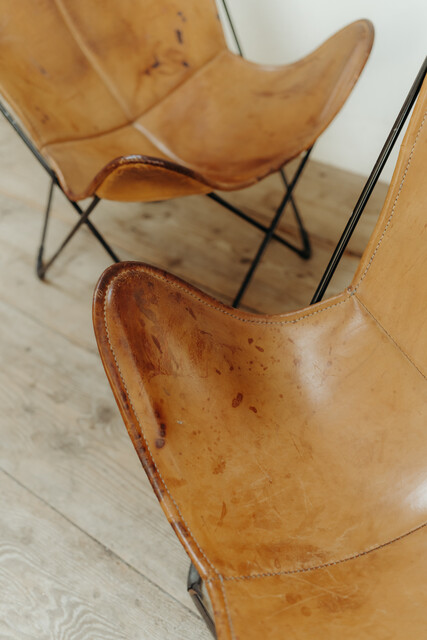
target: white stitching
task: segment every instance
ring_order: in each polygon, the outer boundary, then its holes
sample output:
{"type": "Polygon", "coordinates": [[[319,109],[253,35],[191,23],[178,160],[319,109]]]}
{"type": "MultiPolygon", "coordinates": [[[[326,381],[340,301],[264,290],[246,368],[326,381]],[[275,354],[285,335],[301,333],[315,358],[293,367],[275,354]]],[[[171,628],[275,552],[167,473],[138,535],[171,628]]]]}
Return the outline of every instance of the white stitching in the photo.
{"type": "MultiPolygon", "coordinates": [[[[223,581],[240,581],[256,579],[268,577],[274,577],[284,575],[292,575],[310,572],[337,565],[365,556],[388,546],[403,539],[427,526],[427,521],[413,529],[391,540],[358,553],[346,557],[341,559],[315,566],[292,570],[286,570],[278,572],[270,572],[237,576],[224,576],[223,581]]],[[[212,578],[208,582],[213,582],[216,580],[212,578]]]]}
{"type": "MultiPolygon", "coordinates": [[[[237,320],[245,323],[265,325],[275,325],[296,324],[305,319],[346,303],[349,299],[355,295],[355,290],[346,290],[347,296],[340,301],[310,312],[291,320],[259,320],[252,318],[243,318],[224,309],[218,307],[208,302],[182,284],[173,280],[169,280],[166,275],[146,271],[142,273],[135,271],[133,267],[128,267],[114,277],[110,285],[127,277],[129,273],[139,279],[145,279],[147,275],[161,282],[165,282],[172,287],[182,290],[185,294],[192,297],[205,306],[237,320]]],[[[135,263],[137,266],[141,263],[135,263]]]]}
{"type": "Polygon", "coordinates": [[[358,283],[353,289],[355,293],[367,274],[372,263],[379,249],[383,239],[390,225],[395,212],[402,189],[408,173],[419,137],[427,116],[427,112],[426,111],[423,118],[414,141],[402,179],[395,199],[388,219],[381,236],[371,257],[358,283]]]}
{"type": "Polygon", "coordinates": [[[121,379],[131,407],[140,429],[140,432],[151,458],[152,462],[165,489],[168,495],[176,509],[183,523],[187,529],[194,543],[209,565],[218,576],[221,577],[219,573],[200,546],[196,540],[191,530],[183,516],[177,504],[172,496],[160,471],[155,461],[149,445],[145,437],[142,426],[140,422],[135,408],[131,399],[130,394],[120,367],[117,360],[115,352],[111,343],[106,314],[106,305],[109,292],[114,282],[114,279],[110,284],[105,294],[104,301],[104,322],[108,343],[121,379]]]}

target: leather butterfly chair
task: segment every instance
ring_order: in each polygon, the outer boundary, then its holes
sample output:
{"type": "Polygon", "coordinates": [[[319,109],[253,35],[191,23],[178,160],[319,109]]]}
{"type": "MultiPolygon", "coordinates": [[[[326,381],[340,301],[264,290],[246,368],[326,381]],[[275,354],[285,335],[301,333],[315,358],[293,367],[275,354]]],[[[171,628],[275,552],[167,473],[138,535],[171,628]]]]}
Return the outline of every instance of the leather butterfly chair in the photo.
{"type": "Polygon", "coordinates": [[[204,581],[212,601],[217,636],[221,640],[281,640],[285,638],[343,640],[421,640],[426,637],[427,621],[427,290],[427,85],[425,81],[403,143],[384,208],[350,287],[340,295],[294,313],[265,316],[238,311],[225,306],[173,276],[146,265],[128,262],[110,267],[101,278],[94,299],[94,325],[101,358],[128,431],[168,519],[204,581]]]}
{"type": "Polygon", "coordinates": [[[0,90],[28,131],[28,136],[3,104],[1,109],[52,177],[37,270],[41,278],[79,226],[86,222],[115,261],[117,256],[88,218],[100,199],[152,202],[192,194],[206,194],[267,233],[236,301],[240,298],[271,236],[308,258],[310,254],[309,240],[295,207],[304,245],[302,249],[275,235],[277,225],[309,154],[304,157],[294,179],[289,182],[282,174],[288,190],[269,229],[229,204],[212,191],[241,189],[255,183],[311,148],[345,102],[367,60],[373,41],[373,27],[363,19],[340,31],[309,56],[292,65],[272,67],[253,64],[228,51],[214,0],[104,0],[102,5],[84,0],[0,0],[0,90]],[[44,241],[54,185],[59,186],[82,218],[50,261],[43,263],[44,241]],[[84,212],[76,202],[92,197],[90,207],[84,212]]]}

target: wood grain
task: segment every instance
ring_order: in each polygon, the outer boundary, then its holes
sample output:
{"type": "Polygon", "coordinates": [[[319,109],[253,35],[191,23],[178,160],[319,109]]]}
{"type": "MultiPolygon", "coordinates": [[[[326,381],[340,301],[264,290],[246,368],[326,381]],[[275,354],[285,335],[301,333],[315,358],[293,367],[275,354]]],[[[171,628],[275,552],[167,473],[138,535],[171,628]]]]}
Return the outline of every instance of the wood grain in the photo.
{"type": "Polygon", "coordinates": [[[31,492],[1,471],[0,482],[2,499],[0,507],[0,638],[19,640],[163,640],[171,637],[182,640],[193,637],[208,640],[208,633],[197,616],[185,608],[132,568],[119,560],[107,549],[60,515],[31,492]]]}

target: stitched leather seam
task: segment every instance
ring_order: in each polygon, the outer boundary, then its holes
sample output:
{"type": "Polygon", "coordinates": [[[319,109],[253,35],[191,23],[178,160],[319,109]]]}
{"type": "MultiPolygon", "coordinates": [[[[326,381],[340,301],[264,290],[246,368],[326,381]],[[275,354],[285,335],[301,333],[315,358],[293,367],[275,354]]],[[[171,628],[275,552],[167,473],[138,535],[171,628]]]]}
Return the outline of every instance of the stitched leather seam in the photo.
{"type": "Polygon", "coordinates": [[[143,275],[132,267],[128,267],[112,279],[109,288],[115,283],[119,282],[123,279],[127,278],[129,273],[139,279],[144,279],[147,275],[161,282],[164,282],[174,288],[182,290],[186,294],[192,297],[204,305],[218,312],[242,322],[247,323],[265,325],[276,325],[295,324],[309,317],[313,316],[341,305],[349,301],[355,294],[355,290],[347,290],[347,297],[340,301],[307,313],[291,320],[259,320],[252,318],[243,318],[224,309],[216,306],[205,300],[182,284],[168,279],[165,275],[145,271],[143,275]]]}
{"type": "Polygon", "coordinates": [[[143,439],[157,473],[167,493],[182,521],[189,533],[195,545],[210,566],[220,579],[222,577],[209,559],[196,540],[191,530],[183,516],[179,507],[168,488],[164,479],[158,467],[155,462],[151,449],[145,437],[144,432],[133,403],[127,386],[116,356],[114,349],[111,343],[106,314],[106,305],[109,293],[114,281],[113,279],[105,293],[104,302],[104,324],[106,332],[107,340],[118,371],[126,393],[128,400],[139,426],[141,435],[143,439]]]}
{"type": "Polygon", "coordinates": [[[393,337],[384,327],[374,315],[360,298],[360,297],[356,295],[357,300],[366,311],[372,318],[379,327],[386,335],[389,339],[408,361],[424,379],[427,379],[424,374],[412,360],[408,355],[396,341],[393,337]]]}
{"type": "Polygon", "coordinates": [[[356,286],[352,290],[356,292],[369,271],[371,265],[374,260],[394,216],[399,199],[412,161],[416,146],[427,116],[427,112],[425,112],[413,144],[398,191],[391,210],[389,217],[372,255],[365,270],[356,286]]]}
{"type": "MultiPolygon", "coordinates": [[[[292,575],[306,573],[333,566],[345,563],[367,555],[387,547],[394,543],[399,541],[422,529],[427,526],[427,521],[413,529],[391,540],[363,551],[338,560],[332,561],[316,566],[292,570],[286,570],[278,572],[270,572],[237,576],[224,576],[223,581],[242,581],[263,578],[273,577],[285,575],[292,575]]],[[[210,578],[205,581],[208,583],[215,582],[215,578],[210,578]]]]}

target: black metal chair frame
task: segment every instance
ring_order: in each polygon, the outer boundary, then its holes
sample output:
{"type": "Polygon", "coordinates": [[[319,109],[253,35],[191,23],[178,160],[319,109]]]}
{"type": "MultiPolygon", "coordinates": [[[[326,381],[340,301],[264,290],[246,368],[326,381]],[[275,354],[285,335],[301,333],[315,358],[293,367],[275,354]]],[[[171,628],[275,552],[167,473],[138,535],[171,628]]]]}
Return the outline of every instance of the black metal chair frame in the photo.
{"type": "MultiPolygon", "coordinates": [[[[339,241],[335,249],[328,265],[321,279],[310,304],[314,304],[321,301],[364,210],[393,148],[415,102],[427,73],[427,56],[420,69],[385,143],[371,172],[339,241]]],[[[201,615],[214,638],[216,638],[215,624],[211,616],[203,594],[203,581],[192,563],[188,572],[187,589],[201,615]]]]}
{"type": "MultiPolygon", "coordinates": [[[[88,207],[84,211],[79,205],[65,194],[55,173],[42,155],[6,106],[0,102],[0,111],[12,126],[49,175],[51,179],[41,236],[40,246],[37,254],[36,271],[39,278],[43,280],[48,270],[58,257],[81,226],[85,224],[107,252],[114,262],[120,262],[119,258],[114,251],[89,218],[91,214],[100,201],[100,197],[94,196],[88,207]],[[53,194],[55,186],[60,189],[80,217],[77,222],[51,257],[45,261],[44,256],[46,239],[52,205],[53,194]]],[[[304,259],[309,259],[311,255],[311,248],[309,236],[305,228],[299,211],[293,197],[293,192],[300,177],[311,152],[311,147],[303,156],[293,178],[289,181],[282,167],[280,172],[285,188],[285,194],[269,226],[266,226],[242,211],[215,193],[208,193],[208,197],[264,233],[264,237],[233,302],[234,307],[238,306],[270,241],[274,239],[304,259]],[[275,233],[285,209],[288,204],[292,207],[300,238],[301,243],[300,247],[275,233]]],[[[222,0],[231,29],[239,54],[243,55],[241,46],[236,33],[227,5],[226,0],[222,0]]]]}

